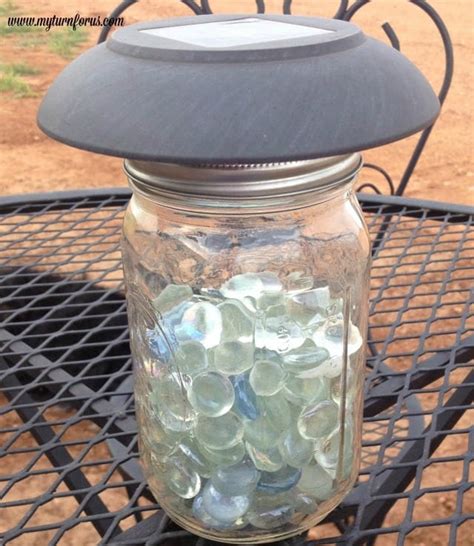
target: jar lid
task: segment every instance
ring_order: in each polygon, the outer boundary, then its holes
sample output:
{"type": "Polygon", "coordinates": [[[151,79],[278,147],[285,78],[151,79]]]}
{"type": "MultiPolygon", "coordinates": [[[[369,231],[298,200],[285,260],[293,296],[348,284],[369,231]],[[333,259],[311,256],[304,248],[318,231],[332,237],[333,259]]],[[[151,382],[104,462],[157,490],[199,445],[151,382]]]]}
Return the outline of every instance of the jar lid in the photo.
{"type": "Polygon", "coordinates": [[[304,160],[351,153],[400,139],[431,125],[439,113],[439,101],[422,73],[401,54],[390,46],[366,36],[352,23],[330,19],[282,15],[210,15],[140,23],[115,31],[107,42],[94,47],[72,62],[55,80],[42,102],[38,116],[39,126],[50,136],[70,145],[97,152],[131,159],[177,163],[263,163],[304,160]]]}
{"type": "Polygon", "coordinates": [[[303,194],[309,192],[326,191],[343,184],[353,178],[361,167],[362,161],[360,154],[356,153],[347,155],[304,161],[263,164],[244,164],[200,165],[192,166],[131,160],[125,160],[124,167],[133,187],[147,195],[178,194],[184,197],[233,198],[241,199],[303,194]]]}

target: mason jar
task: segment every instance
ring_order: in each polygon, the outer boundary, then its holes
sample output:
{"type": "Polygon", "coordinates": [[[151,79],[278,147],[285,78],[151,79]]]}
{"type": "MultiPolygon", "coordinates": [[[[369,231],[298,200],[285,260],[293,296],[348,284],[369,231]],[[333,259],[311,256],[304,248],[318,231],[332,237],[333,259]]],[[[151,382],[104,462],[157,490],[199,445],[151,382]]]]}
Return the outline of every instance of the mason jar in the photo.
{"type": "Polygon", "coordinates": [[[369,235],[352,186],[362,162],[359,153],[308,161],[255,165],[179,165],[128,160],[124,163],[133,193],[125,218],[122,244],[135,382],[135,400],[141,461],[148,484],[158,502],[176,523],[196,534],[222,542],[254,544],[277,540],[304,532],[325,517],[346,496],[357,478],[360,458],[370,253],[369,235]]]}

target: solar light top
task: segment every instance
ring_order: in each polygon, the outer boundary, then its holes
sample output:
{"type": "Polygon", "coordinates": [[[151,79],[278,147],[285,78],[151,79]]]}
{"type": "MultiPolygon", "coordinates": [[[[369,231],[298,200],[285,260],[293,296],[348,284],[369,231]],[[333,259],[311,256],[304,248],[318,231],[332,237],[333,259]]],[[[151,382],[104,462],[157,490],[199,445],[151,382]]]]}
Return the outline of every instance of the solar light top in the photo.
{"type": "Polygon", "coordinates": [[[132,159],[182,164],[223,163],[266,163],[311,159],[352,153],[403,138],[432,124],[439,112],[439,101],[424,76],[408,59],[388,45],[366,36],[357,26],[344,21],[310,17],[271,15],[210,15],[139,23],[115,31],[107,42],[92,48],[70,64],[53,83],[40,107],[38,123],[47,134],[67,144],[96,152],[132,159]]]}

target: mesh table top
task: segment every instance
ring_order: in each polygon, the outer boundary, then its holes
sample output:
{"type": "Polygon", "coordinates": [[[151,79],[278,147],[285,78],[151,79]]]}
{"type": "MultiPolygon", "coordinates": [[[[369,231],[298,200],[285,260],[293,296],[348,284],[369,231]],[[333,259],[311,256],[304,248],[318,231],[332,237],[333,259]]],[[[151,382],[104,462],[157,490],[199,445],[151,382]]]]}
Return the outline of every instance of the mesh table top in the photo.
{"type": "MultiPolygon", "coordinates": [[[[78,544],[124,544],[203,545],[211,543],[180,529],[166,517],[152,499],[138,467],[129,347],[119,244],[122,217],[129,195],[127,190],[109,190],[4,198],[0,203],[0,384],[3,392],[0,413],[1,463],[0,476],[0,535],[8,545],[78,544]]],[[[375,243],[370,306],[370,349],[367,365],[363,452],[359,483],[341,505],[308,536],[289,540],[283,544],[371,544],[378,535],[378,545],[419,544],[427,527],[435,528],[441,544],[468,544],[473,532],[474,493],[472,467],[474,440],[473,423],[474,359],[473,311],[474,213],[472,209],[390,197],[359,196],[375,243]]]]}

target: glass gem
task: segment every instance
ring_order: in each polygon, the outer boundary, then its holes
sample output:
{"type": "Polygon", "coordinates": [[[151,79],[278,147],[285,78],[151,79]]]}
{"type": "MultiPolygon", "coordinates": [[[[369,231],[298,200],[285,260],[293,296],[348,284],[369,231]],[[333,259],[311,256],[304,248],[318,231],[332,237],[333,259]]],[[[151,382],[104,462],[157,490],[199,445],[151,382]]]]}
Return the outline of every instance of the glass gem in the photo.
{"type": "Polygon", "coordinates": [[[338,428],[326,437],[316,442],[315,459],[325,470],[337,468],[336,467],[338,463],[340,446],[341,439],[340,431],[338,428]]]}
{"type": "Polygon", "coordinates": [[[263,415],[254,420],[244,420],[244,438],[254,446],[260,449],[265,450],[269,448],[274,447],[277,443],[281,433],[279,429],[274,427],[270,421],[263,415]]]}
{"type": "Polygon", "coordinates": [[[294,305],[293,301],[290,297],[286,304],[288,314],[300,327],[304,329],[305,333],[314,331],[318,327],[323,324],[326,318],[322,313],[299,305],[294,305]]]}
{"type": "Polygon", "coordinates": [[[199,295],[195,294],[193,299],[197,298],[201,301],[206,301],[215,305],[217,305],[225,300],[224,299],[220,291],[212,288],[204,288],[204,287],[200,289],[199,295]]]}
{"type": "Polygon", "coordinates": [[[341,438],[341,429],[337,428],[333,433],[326,437],[316,441],[315,460],[327,471],[331,474],[331,470],[335,470],[339,461],[341,444],[343,439],[343,462],[352,462],[353,448],[353,434],[352,421],[347,420],[344,429],[344,439],[341,438]]]}
{"type": "Polygon", "coordinates": [[[169,324],[164,320],[161,320],[160,325],[156,325],[151,329],[147,329],[145,335],[152,356],[164,363],[168,363],[178,348],[178,341],[176,337],[175,331],[173,326],[169,324]]]}
{"type": "Polygon", "coordinates": [[[300,513],[307,515],[313,515],[317,510],[318,506],[316,500],[312,497],[306,494],[302,493],[298,493],[295,497],[295,510],[300,513]]]}
{"type": "Polygon", "coordinates": [[[222,332],[221,341],[239,341],[243,343],[248,343],[253,341],[254,324],[254,320],[249,311],[241,301],[237,300],[229,300],[217,305],[222,317],[222,332]]]}
{"type": "Polygon", "coordinates": [[[232,523],[236,521],[246,513],[250,506],[250,497],[246,495],[242,495],[228,496],[223,494],[215,488],[211,482],[208,482],[204,488],[202,493],[204,510],[213,518],[219,522],[224,523],[232,523]]]}
{"type": "Polygon", "coordinates": [[[279,449],[283,459],[287,464],[297,468],[309,463],[314,453],[314,445],[313,441],[303,438],[298,431],[296,427],[293,427],[285,434],[280,438],[279,445],[279,449]]]}
{"type": "Polygon", "coordinates": [[[164,461],[167,459],[160,459],[152,452],[149,453],[145,453],[144,456],[145,467],[149,470],[150,468],[154,473],[163,474],[165,469],[164,461]]]}
{"type": "Polygon", "coordinates": [[[174,454],[167,458],[165,462],[164,478],[169,489],[179,496],[187,499],[195,497],[201,488],[201,479],[197,472],[189,465],[187,460],[185,457],[178,454],[174,454]]]}
{"type": "Polygon", "coordinates": [[[242,517],[238,518],[236,521],[229,523],[224,523],[210,516],[204,508],[202,493],[200,494],[194,498],[192,509],[193,514],[205,527],[220,530],[237,530],[245,527],[248,523],[246,519],[242,517]]]}
{"type": "Polygon", "coordinates": [[[221,336],[222,328],[222,320],[220,312],[213,304],[206,302],[197,302],[186,309],[183,315],[182,320],[180,325],[175,328],[176,335],[180,341],[184,341],[191,340],[198,341],[206,348],[210,348],[218,345],[221,336]]]}
{"type": "Polygon", "coordinates": [[[177,447],[177,450],[183,454],[186,458],[190,467],[198,473],[202,478],[209,478],[211,474],[211,467],[209,462],[199,448],[199,446],[193,438],[189,437],[180,442],[177,447]]]}
{"type": "Polygon", "coordinates": [[[155,379],[152,393],[150,395],[150,402],[152,406],[152,410],[166,429],[177,432],[183,432],[191,429],[193,425],[195,417],[195,413],[187,398],[187,390],[191,382],[189,376],[172,373],[167,373],[155,379]]]}
{"type": "Polygon", "coordinates": [[[233,277],[221,286],[221,292],[226,298],[241,299],[247,296],[258,298],[264,288],[264,283],[257,273],[247,273],[243,274],[240,274],[233,277]]]}
{"type": "Polygon", "coordinates": [[[329,389],[328,382],[323,378],[318,377],[314,378],[304,379],[291,375],[286,380],[282,392],[287,400],[296,405],[305,405],[311,402],[316,402],[326,400],[329,396],[329,389]]]}
{"type": "Polygon", "coordinates": [[[321,327],[324,323],[326,319],[326,316],[318,312],[316,312],[308,321],[304,327],[304,332],[306,336],[311,337],[315,330],[321,327]]]}
{"type": "Polygon", "coordinates": [[[269,530],[277,528],[284,525],[290,521],[294,513],[295,508],[293,499],[286,494],[276,495],[260,494],[255,495],[251,508],[248,513],[248,518],[250,523],[257,528],[269,530]]]}
{"type": "Polygon", "coordinates": [[[241,375],[232,376],[231,381],[234,387],[235,399],[235,408],[244,418],[251,420],[255,420],[260,414],[257,404],[257,397],[250,384],[248,374],[239,374],[241,375]]]}
{"type": "Polygon", "coordinates": [[[243,436],[244,430],[241,419],[233,411],[219,417],[209,417],[202,415],[198,415],[195,427],[195,434],[199,443],[211,449],[218,450],[222,450],[233,447],[241,441],[243,436]]]}
{"type": "Polygon", "coordinates": [[[319,367],[325,360],[329,358],[329,352],[325,349],[321,347],[317,347],[312,340],[308,339],[299,347],[283,355],[283,364],[287,372],[302,377],[309,376],[314,369],[319,367]]]}
{"type": "Polygon", "coordinates": [[[276,351],[265,348],[256,348],[255,353],[255,361],[259,360],[263,360],[275,362],[281,365],[282,361],[282,356],[276,351]]]}
{"type": "Polygon", "coordinates": [[[325,333],[327,338],[339,341],[340,340],[342,340],[344,332],[344,328],[342,320],[338,321],[330,321],[334,323],[326,327],[326,331],[325,333]]]}
{"type": "Polygon", "coordinates": [[[284,299],[284,293],[263,293],[258,299],[256,303],[257,308],[261,310],[265,310],[273,306],[279,305],[283,305],[285,300],[284,299]]]}
{"type": "Polygon", "coordinates": [[[312,464],[303,467],[301,477],[297,485],[298,489],[313,496],[318,500],[325,500],[329,498],[333,491],[333,479],[319,464],[312,464]]]}
{"type": "Polygon", "coordinates": [[[192,289],[186,285],[180,285],[170,284],[163,289],[159,296],[152,300],[153,308],[163,314],[171,310],[192,297],[193,295],[192,289]]]}
{"type": "MultiPolygon", "coordinates": [[[[354,372],[350,366],[347,368],[346,379],[346,401],[352,401],[354,397],[355,392],[357,392],[357,381],[356,376],[354,372]]],[[[331,398],[339,404],[341,403],[342,390],[343,384],[343,376],[342,376],[331,379],[330,384],[330,392],[331,398]]]]}
{"type": "Polygon", "coordinates": [[[267,294],[277,293],[282,292],[283,286],[281,282],[276,274],[271,272],[262,272],[257,274],[261,280],[263,285],[263,292],[267,294]]]}
{"type": "Polygon", "coordinates": [[[201,496],[202,486],[201,487],[201,491],[196,496],[191,499],[186,499],[179,497],[175,495],[170,495],[169,491],[164,491],[164,495],[166,499],[167,508],[168,508],[174,513],[181,514],[185,513],[189,513],[192,509],[193,504],[195,499],[199,496],[201,496]]]}
{"type": "Polygon", "coordinates": [[[187,374],[192,377],[200,373],[208,368],[208,360],[206,350],[201,343],[194,341],[185,341],[187,342],[181,343],[175,354],[175,365],[178,371],[183,374],[187,374]]]}
{"type": "MultiPolygon", "coordinates": [[[[175,307],[172,308],[164,314],[161,317],[165,319],[168,323],[175,327],[180,324],[181,321],[186,310],[193,306],[193,300],[189,300],[181,303],[175,307]]],[[[160,317],[161,313],[157,313],[159,317],[160,317]]]]}
{"type": "Polygon", "coordinates": [[[335,356],[328,359],[321,363],[318,367],[306,372],[302,372],[298,377],[305,378],[311,378],[318,377],[332,379],[338,377],[342,374],[343,368],[343,357],[335,356]]]}
{"type": "Polygon", "coordinates": [[[310,439],[318,439],[330,435],[338,426],[338,415],[339,409],[336,403],[331,400],[320,402],[308,406],[303,409],[298,419],[298,430],[303,438],[310,439]]]}
{"type": "Polygon", "coordinates": [[[297,305],[301,306],[309,310],[325,312],[326,316],[332,315],[335,315],[342,312],[343,308],[343,302],[342,298],[332,298],[330,292],[329,287],[325,286],[303,292],[292,297],[292,301],[297,305]]]}
{"type": "Polygon", "coordinates": [[[287,400],[286,400],[281,391],[280,392],[272,396],[261,397],[258,402],[258,406],[260,409],[260,413],[264,416],[265,420],[275,431],[282,432],[286,431],[290,427],[291,419],[292,421],[291,409],[287,400]]]}
{"type": "Polygon", "coordinates": [[[271,472],[275,472],[284,466],[283,460],[277,448],[270,448],[264,451],[257,448],[248,442],[246,442],[246,449],[256,468],[263,471],[271,472]]]}
{"type": "Polygon", "coordinates": [[[220,467],[224,467],[231,466],[240,462],[244,458],[246,451],[244,444],[241,442],[230,448],[219,450],[210,449],[199,443],[200,452],[205,456],[207,460],[211,462],[213,466],[220,467]]]}
{"type": "Polygon", "coordinates": [[[302,329],[292,318],[288,316],[284,305],[276,305],[268,308],[265,312],[265,315],[257,320],[255,333],[256,343],[258,347],[262,347],[282,353],[298,347],[304,342],[304,337],[302,329]]]}
{"type": "MultiPolygon", "coordinates": [[[[338,318],[336,319],[329,319],[315,331],[312,338],[318,347],[323,347],[329,351],[331,358],[336,357],[342,357],[344,350],[343,343],[344,339],[344,321],[338,318]]],[[[363,340],[357,327],[350,322],[349,328],[348,343],[348,356],[354,354],[362,345],[363,340]]]]}
{"type": "Polygon", "coordinates": [[[262,472],[257,486],[257,490],[271,494],[281,493],[292,489],[298,482],[301,476],[301,470],[290,466],[284,466],[284,467],[274,472],[262,472]]]}
{"type": "Polygon", "coordinates": [[[211,371],[212,372],[204,372],[196,376],[193,380],[188,392],[188,398],[192,406],[199,413],[211,417],[217,417],[223,415],[229,411],[234,403],[234,389],[232,384],[228,378],[220,373],[211,371]]]}
{"type": "Polygon", "coordinates": [[[180,440],[180,433],[174,433],[164,428],[159,420],[146,417],[142,419],[139,419],[140,413],[136,404],[137,419],[139,422],[139,429],[141,432],[141,439],[156,456],[162,459],[174,451],[180,440]]]}
{"type": "Polygon", "coordinates": [[[331,298],[330,294],[329,287],[322,287],[301,292],[290,297],[287,302],[287,307],[290,315],[302,325],[313,327],[320,323],[324,322],[330,314],[336,314],[342,311],[342,299],[337,299],[331,298]]]}
{"type": "Polygon", "coordinates": [[[180,415],[179,417],[169,409],[162,407],[157,414],[158,418],[163,425],[167,431],[181,432],[190,431],[193,427],[195,415],[190,413],[184,420],[180,415]]]}
{"type": "Polygon", "coordinates": [[[232,341],[230,342],[225,342],[216,347],[213,352],[213,365],[215,369],[227,375],[237,375],[242,373],[251,368],[254,362],[254,351],[252,343],[243,343],[236,341],[232,341]]]}
{"type": "Polygon", "coordinates": [[[256,394],[260,396],[271,396],[280,391],[284,384],[286,374],[280,365],[275,362],[263,360],[263,361],[256,361],[250,373],[249,380],[252,387],[256,394]]]}
{"type": "Polygon", "coordinates": [[[245,459],[238,464],[227,467],[216,469],[211,476],[211,482],[215,489],[224,495],[230,496],[239,495],[248,495],[254,492],[260,479],[260,473],[249,459],[245,459]]]}
{"type": "Polygon", "coordinates": [[[254,297],[246,296],[240,300],[244,306],[247,310],[249,312],[253,315],[257,312],[257,301],[254,297]]]}

